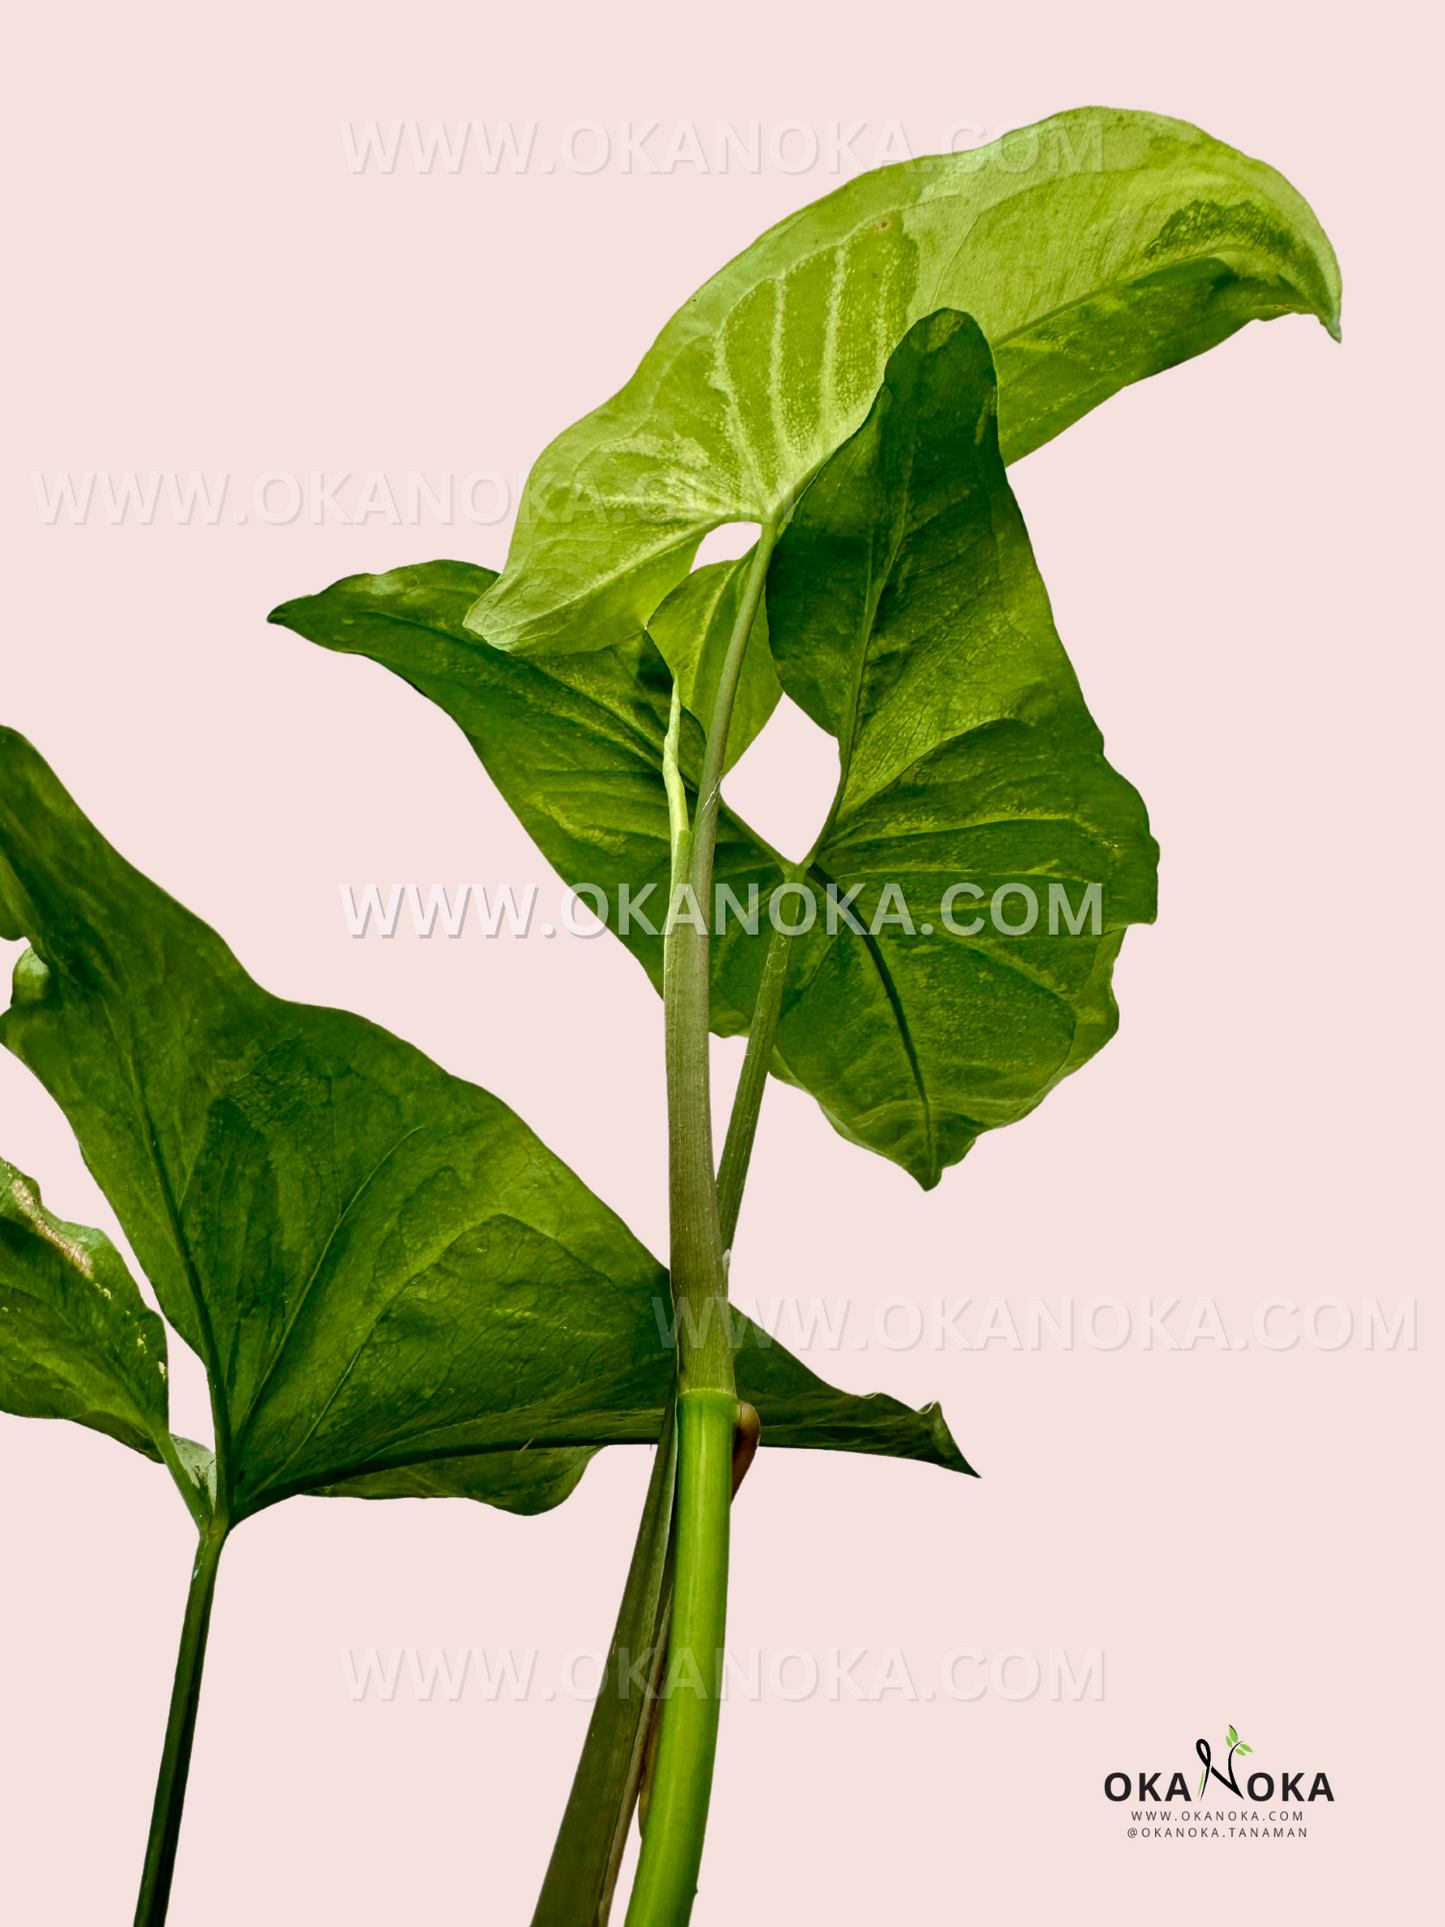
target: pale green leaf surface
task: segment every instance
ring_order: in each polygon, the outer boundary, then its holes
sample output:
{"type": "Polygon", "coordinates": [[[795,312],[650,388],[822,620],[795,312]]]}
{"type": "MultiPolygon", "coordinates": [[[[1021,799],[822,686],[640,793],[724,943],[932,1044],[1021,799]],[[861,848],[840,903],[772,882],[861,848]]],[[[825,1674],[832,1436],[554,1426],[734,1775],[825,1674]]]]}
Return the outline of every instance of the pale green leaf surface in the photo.
{"type": "Polygon", "coordinates": [[[701,536],[726,521],[769,522],[865,419],[893,349],[917,320],[945,306],[973,314],[992,346],[999,371],[1002,453],[1012,462],[1048,440],[1121,388],[1212,348],[1251,320],[1310,313],[1338,336],[1340,279],[1332,248],[1307,203],[1277,172],[1180,121],[1140,112],[1087,108],[1064,113],[975,151],[873,170],[778,224],[709,281],[670,320],[623,390],[555,439],[533,466],[503,578],[468,613],[466,626],[506,651],[550,652],[606,648],[636,633],[686,573],[701,536]]]}
{"type": "Polygon", "coordinates": [[[192,1500],[199,1501],[199,1511],[206,1516],[213,1511],[217,1496],[217,1466],[213,1449],[181,1436],[172,1434],[175,1464],[182,1478],[190,1488],[189,1494],[182,1486],[183,1494],[194,1511],[198,1509],[192,1500]]]}
{"type": "MultiPolygon", "coordinates": [[[[692,571],[654,613],[648,623],[648,632],[676,679],[683,705],[706,733],[711,723],[726,653],[756,551],[752,548],[739,560],[706,565],[692,571]]],[[[723,770],[731,769],[767,723],[782,693],[770,652],[765,599],[754,616],[733,700],[723,770]]]]}

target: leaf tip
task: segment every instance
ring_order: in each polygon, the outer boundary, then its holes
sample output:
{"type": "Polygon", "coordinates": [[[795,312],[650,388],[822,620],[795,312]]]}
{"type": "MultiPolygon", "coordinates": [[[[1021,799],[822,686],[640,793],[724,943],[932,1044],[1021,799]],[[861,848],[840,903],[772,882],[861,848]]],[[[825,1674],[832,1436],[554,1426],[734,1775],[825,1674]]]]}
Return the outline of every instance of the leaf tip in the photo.
{"type": "Polygon", "coordinates": [[[981,1476],[961,1452],[944,1417],[941,1404],[935,1400],[923,1408],[921,1414],[928,1422],[938,1462],[943,1469],[975,1478],[981,1476]]]}

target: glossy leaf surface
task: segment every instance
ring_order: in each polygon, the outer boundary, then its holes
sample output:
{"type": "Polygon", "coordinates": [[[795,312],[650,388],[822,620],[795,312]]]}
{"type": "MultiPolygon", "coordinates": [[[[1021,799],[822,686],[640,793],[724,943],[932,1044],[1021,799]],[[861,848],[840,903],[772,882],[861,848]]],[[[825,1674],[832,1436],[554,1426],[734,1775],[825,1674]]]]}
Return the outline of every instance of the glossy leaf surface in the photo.
{"type": "Polygon", "coordinates": [[[626,387],[551,443],[532,469],[503,579],[467,615],[468,626],[500,648],[528,653],[606,648],[633,636],[686,573],[701,536],[721,523],[772,519],[867,416],[889,355],[916,321],[944,306],[975,315],[999,367],[1001,448],[1010,463],[1042,444],[1121,388],[1214,347],[1252,319],[1304,312],[1338,334],[1340,283],[1332,248],[1306,202],[1279,174],[1183,122],[1145,113],[1083,108],[1017,131],[982,149],[873,170],[775,226],[698,291],[668,323],[626,387]]]}

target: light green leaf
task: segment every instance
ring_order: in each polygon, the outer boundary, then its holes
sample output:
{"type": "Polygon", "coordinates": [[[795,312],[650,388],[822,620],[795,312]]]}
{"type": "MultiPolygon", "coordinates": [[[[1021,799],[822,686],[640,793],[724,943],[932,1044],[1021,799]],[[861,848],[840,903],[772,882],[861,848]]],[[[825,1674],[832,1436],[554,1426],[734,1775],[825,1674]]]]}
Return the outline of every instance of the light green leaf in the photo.
{"type": "Polygon", "coordinates": [[[172,1443],[174,1450],[172,1470],[190,1507],[199,1517],[208,1516],[214,1511],[217,1494],[217,1471],[215,1455],[210,1448],[178,1435],[172,1435],[172,1443]]]}
{"type": "Polygon", "coordinates": [[[1245,1754],[1252,1753],[1253,1748],[1241,1742],[1237,1742],[1237,1751],[1245,1754]]]}
{"type": "Polygon", "coordinates": [[[163,1321],[147,1307],[120,1254],[103,1232],[59,1219],[45,1209],[37,1183],[0,1159],[0,1409],[26,1416],[69,1419],[104,1432],[157,1461],[162,1455],[158,1441],[168,1436],[167,1347],[163,1321]]]}
{"type": "Polygon", "coordinates": [[[695,294],[669,322],[625,388],[554,441],[532,469],[503,579],[469,612],[467,626],[501,648],[529,653],[606,648],[633,636],[686,573],[701,536],[723,522],[772,520],[867,416],[889,355],[916,321],[945,306],[971,313],[992,345],[999,373],[1001,446],[1008,462],[1036,448],[1123,387],[1214,347],[1252,319],[1312,313],[1337,337],[1341,283],[1331,247],[1305,200],[1277,173],[1185,123],[1145,113],[1083,108],[1017,131],[981,150],[893,166],[864,175],[771,229],[695,294]]]}
{"type": "Polygon", "coordinates": [[[902,1163],[926,1186],[963,1155],[981,1131],[1014,1122],[1106,1042],[1118,1022],[1108,976],[1126,924],[1153,919],[1156,850],[1138,794],[1112,770],[1052,623],[1049,604],[998,452],[989,348],[971,318],[945,312],[917,324],[894,355],[869,419],[814,478],[776,550],[768,577],[773,649],[784,688],[840,744],[839,790],[808,872],[816,891],[849,895],[865,934],[820,922],[795,942],[777,1045],[778,1068],[813,1093],[843,1134],[902,1163]],[[1081,918],[1089,886],[1098,888],[1098,926],[1072,934],[1052,890],[1063,890],[1069,918],[1081,918]],[[992,918],[998,890],[998,922],[1020,926],[1036,905],[1037,928],[1006,935],[992,918]],[[949,887],[966,881],[974,894],[947,902],[949,887]]]}
{"type": "MultiPolygon", "coordinates": [[[[127,864],[97,833],[28,743],[0,731],[0,843],[5,931],[31,938],[0,1036],[59,1100],[169,1319],[205,1361],[217,1416],[217,1494],[232,1522],[295,1492],[342,1489],[374,1496],[456,1491],[533,1511],[567,1496],[590,1448],[655,1440],[674,1379],[674,1354],[657,1315],[670,1306],[666,1274],[624,1226],[497,1098],[448,1074],[411,1046],[348,1013],[283,1002],[255,985],[217,935],[127,864]],[[496,1461],[476,1474],[462,1464],[482,1454],[496,1461]]],[[[744,1332],[738,1383],[782,1442],[880,1451],[968,1469],[935,1414],[835,1393],[753,1332],[744,1332]]]]}
{"type": "Polygon", "coordinates": [[[1236,1730],[1232,1725],[1228,1727],[1227,1736],[1228,1743],[1232,1746],[1237,1743],[1237,1735],[1236,1730]]]}
{"type": "MultiPolygon", "coordinates": [[[[755,551],[751,550],[737,561],[707,565],[691,572],[652,615],[647,630],[678,682],[681,702],[705,733],[710,725],[728,644],[739,610],[755,551]]],[[[730,769],[767,723],[782,693],[769,648],[765,602],[754,618],[734,696],[723,769],[730,769]]]]}

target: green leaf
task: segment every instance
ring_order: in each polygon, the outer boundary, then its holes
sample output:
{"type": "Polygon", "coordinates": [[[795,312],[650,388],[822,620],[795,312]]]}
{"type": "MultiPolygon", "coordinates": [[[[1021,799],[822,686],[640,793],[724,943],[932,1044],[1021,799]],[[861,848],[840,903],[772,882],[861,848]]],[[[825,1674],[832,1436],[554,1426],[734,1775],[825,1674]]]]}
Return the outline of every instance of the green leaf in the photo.
{"type": "Polygon", "coordinates": [[[217,1469],[215,1455],[210,1448],[178,1435],[172,1435],[173,1452],[171,1470],[188,1504],[199,1523],[210,1517],[214,1510],[217,1496],[217,1469]]]}
{"type": "Polygon", "coordinates": [[[1150,114],[1085,108],[1015,131],[982,150],[906,163],[868,173],[774,227],[714,277],[675,314],[624,389],[555,440],[532,469],[503,579],[469,613],[466,624],[501,648],[529,653],[609,647],[635,634],[684,575],[702,535],[722,523],[773,519],[867,416],[889,355],[916,321],[944,306],[972,313],[994,348],[1004,459],[1017,461],[1124,386],[1212,348],[1250,321],[1295,312],[1315,315],[1337,338],[1341,282],[1331,246],[1307,204],[1280,175],[1185,123],[1150,114]]]}
{"type": "Polygon", "coordinates": [[[985,1131],[1018,1120],[1111,1037],[1118,1021],[1108,979],[1126,925],[1154,917],[1156,849],[1138,793],[1112,770],[1052,623],[1048,600],[998,451],[989,347],[971,318],[945,312],[918,323],[894,355],[868,420],[816,476],[777,547],[768,579],[773,651],[784,688],[840,744],[840,786],[808,873],[817,891],[857,892],[852,912],[867,934],[819,923],[795,942],[777,1044],[778,1068],[813,1093],[843,1134],[901,1163],[927,1187],[985,1131]],[[1089,885],[1099,886],[1098,929],[1071,934],[1058,904],[1050,936],[1051,889],[1063,890],[1069,917],[1081,917],[1089,885]],[[1038,927],[1023,935],[1001,933],[991,913],[999,889],[998,919],[1018,926],[1036,905],[1038,927]],[[976,895],[946,903],[949,887],[966,880],[976,895]]]}
{"type": "Polygon", "coordinates": [[[120,1254],[103,1232],[59,1219],[45,1209],[37,1184],[0,1158],[0,1409],[25,1416],[69,1419],[108,1434],[154,1460],[162,1458],[158,1441],[168,1437],[167,1346],[163,1321],[147,1307],[120,1254]]]}
{"type": "MultiPolygon", "coordinates": [[[[1153,918],[1155,849],[1140,798],[1109,766],[1061,645],[997,448],[989,354],[972,322],[946,315],[920,325],[895,357],[866,424],[816,477],[777,548],[768,580],[772,652],[788,693],[841,743],[840,793],[806,880],[819,898],[853,891],[866,934],[819,924],[796,941],[773,1068],[815,1095],[835,1128],[931,1184],[987,1129],[1013,1123],[1108,1040],[1118,1023],[1109,977],[1126,924],[1153,918]],[[1042,918],[1038,935],[957,937],[944,926],[943,893],[964,879],[987,893],[1020,882],[1035,890],[1042,918]],[[1065,889],[1070,917],[1080,913],[1089,884],[1100,885],[1099,933],[1047,935],[1051,884],[1065,889]],[[917,933],[878,920],[888,883],[902,887],[917,933]]],[[[458,720],[499,788],[566,882],[600,885],[615,911],[622,882],[656,912],[666,900],[670,857],[662,759],[670,679],[646,635],[618,648],[545,658],[508,657],[463,629],[464,602],[489,573],[460,563],[439,563],[347,580],[276,610],[272,617],[324,646],[381,660],[458,720]]],[[[712,1027],[723,1035],[748,1029],[767,941],[731,920],[712,945],[712,1027]]],[[[745,903],[753,886],[764,904],[783,873],[782,858],[724,809],[715,877],[745,903]]],[[[661,990],[662,940],[635,928],[624,938],[661,990]]],[[[697,778],[697,738],[685,744],[684,771],[697,778]]],[[[1025,900],[1011,898],[1003,914],[1016,921],[1025,900]]],[[[690,581],[661,615],[692,596],[690,581]]]]}
{"type": "MultiPolygon", "coordinates": [[[[705,733],[710,724],[728,644],[743,596],[754,553],[752,549],[737,561],[706,565],[688,575],[651,616],[647,630],[678,682],[681,702],[705,733]]],[[[751,629],[733,701],[723,770],[732,768],[767,723],[782,693],[769,648],[765,603],[758,611],[751,629]]]]}
{"type": "MultiPolygon", "coordinates": [[[[60,1102],[170,1321],[206,1362],[217,1421],[217,1481],[231,1522],[298,1491],[463,1493],[530,1512],[566,1497],[593,1448],[656,1440],[675,1375],[666,1273],[608,1209],[495,1097],[445,1072],[413,1047],[348,1013],[283,1002],[254,984],[218,936],[126,863],[94,829],[27,742],[0,730],[0,833],[6,914],[31,940],[0,1035],[60,1102]]],[[[968,1469],[935,1413],[836,1393],[748,1327],[738,1357],[739,1386],[782,1442],[882,1452],[968,1469]]]]}
{"type": "MultiPolygon", "coordinates": [[[[295,599],[272,612],[270,619],[335,652],[364,655],[392,670],[455,719],[511,808],[568,885],[588,884],[605,891],[615,931],[621,885],[642,905],[643,922],[633,921],[623,939],[661,992],[665,917],[670,875],[670,829],[662,767],[673,678],[652,640],[642,632],[612,648],[550,658],[521,659],[493,649],[462,626],[466,609],[496,573],[464,562],[441,561],[343,579],[317,595],[295,599]]],[[[725,1035],[745,1030],[750,1021],[765,945],[740,938],[736,922],[728,945],[715,945],[713,1026],[725,1035]]],[[[750,883],[766,894],[782,877],[781,859],[724,807],[720,814],[715,877],[746,902],[750,883]]],[[[700,592],[686,584],[659,618],[678,655],[689,626],[695,639],[703,601],[724,628],[735,597],[735,564],[699,571],[700,592]]],[[[746,673],[743,716],[760,728],[776,698],[772,659],[746,673]]],[[[709,715],[716,686],[715,642],[693,647],[692,703],[709,715]]],[[[692,798],[700,772],[702,736],[695,724],[685,730],[680,763],[692,798]]],[[[756,630],[746,660],[755,662],[756,630]]]]}
{"type": "Polygon", "coordinates": [[[1228,1727],[1227,1736],[1228,1743],[1232,1746],[1237,1743],[1237,1735],[1236,1730],[1232,1725],[1228,1727]]]}
{"type": "Polygon", "coordinates": [[[426,1462],[362,1476],[317,1488],[319,1496],[369,1499],[465,1497],[525,1516],[540,1514],[563,1502],[575,1489],[596,1451],[596,1447],[486,1452],[468,1457],[426,1462]]]}
{"type": "Polygon", "coordinates": [[[1252,1753],[1253,1748],[1241,1742],[1237,1742],[1237,1751],[1245,1754],[1252,1753]]]}

